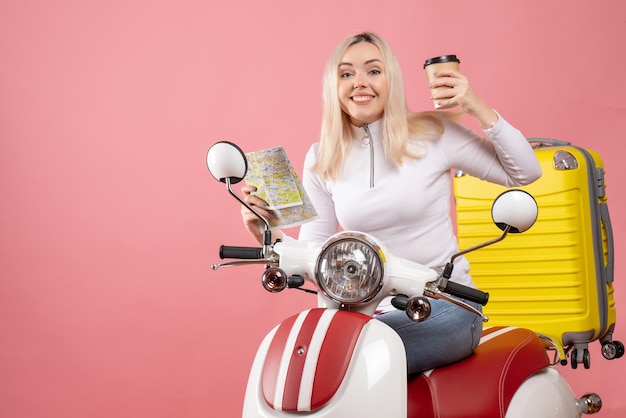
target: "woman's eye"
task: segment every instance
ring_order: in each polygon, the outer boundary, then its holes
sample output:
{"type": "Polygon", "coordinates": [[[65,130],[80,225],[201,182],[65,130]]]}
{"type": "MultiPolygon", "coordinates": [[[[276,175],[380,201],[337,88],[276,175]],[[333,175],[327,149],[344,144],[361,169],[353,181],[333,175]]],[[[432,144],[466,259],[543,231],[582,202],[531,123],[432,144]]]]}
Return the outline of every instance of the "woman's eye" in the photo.
{"type": "Polygon", "coordinates": [[[347,78],[351,76],[353,74],[349,72],[343,72],[345,73],[341,73],[340,76],[342,78],[347,78]]]}
{"type": "Polygon", "coordinates": [[[370,73],[376,75],[381,74],[381,71],[378,69],[374,69],[370,71],[370,73]]]}

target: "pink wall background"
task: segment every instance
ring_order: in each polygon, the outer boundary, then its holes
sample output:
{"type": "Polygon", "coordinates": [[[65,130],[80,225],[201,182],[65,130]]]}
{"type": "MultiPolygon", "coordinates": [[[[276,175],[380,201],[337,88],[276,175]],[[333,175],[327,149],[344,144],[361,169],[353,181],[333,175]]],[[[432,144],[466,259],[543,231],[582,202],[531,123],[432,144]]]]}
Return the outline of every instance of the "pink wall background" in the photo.
{"type": "MultiPolygon", "coordinates": [[[[305,2],[233,0],[225,2],[156,0],[64,1],[20,0],[0,3],[0,229],[0,416],[27,418],[234,417],[239,416],[249,366],[261,337],[282,318],[315,302],[313,297],[292,292],[272,296],[260,288],[260,268],[211,271],[220,244],[251,244],[241,225],[238,206],[210,176],[205,166],[205,152],[216,140],[234,140],[247,152],[283,144],[299,172],[306,149],[318,136],[321,71],[333,45],[355,31],[375,30],[390,40],[403,66],[411,108],[430,108],[421,62],[432,55],[455,53],[461,57],[463,69],[482,96],[528,136],[552,136],[594,149],[604,157],[615,237],[618,317],[616,338],[626,342],[626,289],[623,258],[626,228],[622,155],[626,89],[622,73],[625,66],[626,5],[622,0],[587,1],[385,1],[305,2]]],[[[623,389],[626,360],[604,361],[597,343],[592,345],[592,369],[563,370],[577,393],[594,390],[606,401],[601,417],[626,416],[623,389]]]]}

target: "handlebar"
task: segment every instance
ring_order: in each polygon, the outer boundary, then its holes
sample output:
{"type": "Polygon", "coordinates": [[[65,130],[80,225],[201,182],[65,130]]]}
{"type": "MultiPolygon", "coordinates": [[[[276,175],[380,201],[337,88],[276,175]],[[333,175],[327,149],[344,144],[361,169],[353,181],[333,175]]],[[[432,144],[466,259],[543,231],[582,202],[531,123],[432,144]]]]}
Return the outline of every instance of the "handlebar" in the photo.
{"type": "Polygon", "coordinates": [[[236,259],[259,259],[263,258],[263,252],[262,248],[258,247],[252,247],[230,246],[220,245],[219,255],[221,259],[229,258],[236,259]]]}
{"type": "Polygon", "coordinates": [[[451,281],[448,281],[446,287],[442,290],[452,295],[460,297],[480,304],[484,306],[488,303],[489,297],[489,293],[451,281]]]}
{"type": "MultiPolygon", "coordinates": [[[[443,291],[451,295],[459,297],[485,306],[488,302],[489,298],[489,293],[451,281],[447,281],[446,287],[440,290],[443,291]]],[[[230,258],[228,259],[256,260],[263,259],[263,249],[259,247],[252,247],[232,246],[220,245],[219,255],[221,259],[230,258]]]]}

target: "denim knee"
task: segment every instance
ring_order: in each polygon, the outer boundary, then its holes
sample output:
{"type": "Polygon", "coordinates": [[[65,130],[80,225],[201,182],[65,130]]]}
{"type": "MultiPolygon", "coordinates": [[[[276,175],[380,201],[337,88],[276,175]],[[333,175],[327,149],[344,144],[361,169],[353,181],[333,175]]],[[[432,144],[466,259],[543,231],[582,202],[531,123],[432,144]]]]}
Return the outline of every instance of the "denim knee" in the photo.
{"type": "MultiPolygon", "coordinates": [[[[431,316],[422,322],[414,322],[402,311],[388,312],[378,317],[378,319],[390,326],[399,334],[404,344],[407,356],[407,364],[409,373],[414,373],[457,361],[470,355],[479,342],[482,330],[482,319],[470,312],[448,301],[429,299],[431,303],[431,316]]],[[[472,306],[481,312],[481,306],[470,302],[472,306]]]]}

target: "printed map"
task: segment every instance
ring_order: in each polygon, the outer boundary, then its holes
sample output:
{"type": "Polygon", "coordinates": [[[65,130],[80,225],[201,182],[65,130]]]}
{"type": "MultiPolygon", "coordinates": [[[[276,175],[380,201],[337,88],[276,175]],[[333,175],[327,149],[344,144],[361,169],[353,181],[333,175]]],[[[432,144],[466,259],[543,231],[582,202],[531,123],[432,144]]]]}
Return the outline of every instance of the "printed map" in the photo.
{"type": "Polygon", "coordinates": [[[283,148],[281,146],[245,154],[248,160],[248,170],[245,180],[248,185],[254,185],[257,189],[256,195],[267,202],[274,215],[269,221],[271,227],[281,227],[286,228],[299,225],[315,218],[317,214],[283,148]]]}

